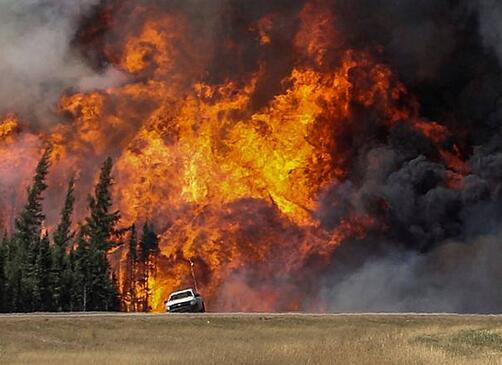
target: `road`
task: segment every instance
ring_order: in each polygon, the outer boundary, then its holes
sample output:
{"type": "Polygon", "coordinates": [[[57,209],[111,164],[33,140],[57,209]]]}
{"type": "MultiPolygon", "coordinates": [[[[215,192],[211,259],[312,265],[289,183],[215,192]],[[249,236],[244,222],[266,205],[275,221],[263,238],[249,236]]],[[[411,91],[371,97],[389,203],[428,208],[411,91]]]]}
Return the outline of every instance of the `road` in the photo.
{"type": "Polygon", "coordinates": [[[225,318],[256,317],[308,317],[312,318],[321,317],[338,317],[351,316],[358,317],[379,316],[393,317],[413,316],[411,317],[419,316],[428,317],[432,316],[451,317],[474,317],[481,318],[485,317],[502,319],[502,314],[485,314],[443,313],[401,312],[386,313],[373,313],[369,312],[365,313],[318,313],[286,312],[279,313],[269,312],[208,312],[203,314],[197,313],[136,313],[114,312],[67,312],[63,313],[12,313],[0,314],[0,318],[28,318],[53,317],[64,318],[68,317],[72,318],[87,317],[147,317],[169,317],[173,316],[180,317],[192,317],[196,318],[205,317],[225,318]]]}

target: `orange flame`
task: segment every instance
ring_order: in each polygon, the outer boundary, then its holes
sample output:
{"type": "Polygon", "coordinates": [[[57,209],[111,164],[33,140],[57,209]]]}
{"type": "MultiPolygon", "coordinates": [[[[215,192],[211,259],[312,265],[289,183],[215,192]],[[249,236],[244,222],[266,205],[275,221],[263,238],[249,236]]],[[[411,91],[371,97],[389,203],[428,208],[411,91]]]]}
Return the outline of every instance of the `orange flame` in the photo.
{"type": "MultiPolygon", "coordinates": [[[[369,229],[378,225],[375,218],[350,214],[332,230],[324,229],[313,213],[319,205],[318,197],[322,190],[346,176],[350,157],[345,152],[343,139],[347,130],[358,129],[353,106],[371,109],[380,115],[386,129],[397,123],[408,123],[438,146],[441,156],[456,174],[466,173],[458,151],[440,147],[449,131],[439,124],[421,121],[413,104],[401,102],[411,98],[386,65],[375,62],[367,51],[341,50],[331,12],[311,1],[299,14],[300,26],[293,42],[300,59],[282,83],[282,89],[262,107],[255,108],[251,102],[265,71],[263,67],[249,75],[217,84],[202,81],[204,60],[211,55],[200,55],[189,35],[187,20],[176,14],[138,7],[134,14],[136,27],[126,30],[124,37],[105,52],[130,77],[125,85],[107,90],[63,95],[60,101],[60,109],[72,122],[54,127],[46,138],[52,142],[59,157],[58,169],[85,165],[91,157],[116,154],[114,197],[126,226],[146,219],[154,221],[159,229],[161,255],[157,261],[157,272],[150,279],[152,309],[160,311],[169,292],[192,283],[187,260],[193,260],[203,294],[212,310],[297,310],[303,308],[301,278],[297,277],[310,259],[319,271],[326,267],[333,252],[347,237],[363,238],[369,229]]],[[[258,42],[263,46],[271,44],[272,16],[266,16],[257,23],[258,42]]],[[[19,123],[12,117],[7,117],[0,125],[0,149],[7,150],[10,142],[2,142],[14,133],[19,123]]],[[[123,266],[126,254],[122,251],[117,266],[123,266]]]]}

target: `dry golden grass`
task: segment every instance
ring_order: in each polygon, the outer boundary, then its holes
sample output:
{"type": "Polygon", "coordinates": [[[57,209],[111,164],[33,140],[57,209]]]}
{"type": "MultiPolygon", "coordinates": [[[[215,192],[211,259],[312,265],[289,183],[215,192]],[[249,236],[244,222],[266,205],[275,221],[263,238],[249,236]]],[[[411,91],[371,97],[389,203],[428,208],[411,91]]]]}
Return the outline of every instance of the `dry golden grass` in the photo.
{"type": "Polygon", "coordinates": [[[208,315],[100,316],[36,316],[0,317],[0,364],[7,364],[160,364],[378,364],[502,364],[502,316],[389,315],[328,315],[324,316],[294,315],[208,315]]]}

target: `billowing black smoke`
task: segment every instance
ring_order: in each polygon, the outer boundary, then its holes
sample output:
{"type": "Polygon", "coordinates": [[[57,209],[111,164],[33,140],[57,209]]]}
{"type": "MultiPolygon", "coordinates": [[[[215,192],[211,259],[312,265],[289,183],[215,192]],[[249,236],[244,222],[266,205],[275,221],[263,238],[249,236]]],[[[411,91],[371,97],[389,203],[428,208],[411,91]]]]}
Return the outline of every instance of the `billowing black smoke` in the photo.
{"type": "Polygon", "coordinates": [[[321,219],[328,225],[342,218],[345,213],[352,210],[373,214],[374,202],[383,202],[386,208],[378,215],[385,220],[385,229],[358,243],[348,243],[335,254],[330,272],[324,279],[325,297],[334,311],[424,311],[501,312],[502,298],[499,288],[502,279],[501,232],[502,213],[501,178],[502,88],[500,39],[502,32],[500,17],[502,6],[498,1],[339,1],[332,4],[349,44],[365,48],[378,44],[382,46],[381,61],[389,64],[418,99],[422,116],[447,126],[451,133],[448,143],[456,143],[468,164],[469,172],[462,180],[460,190],[447,187],[448,168],[438,160],[430,143],[414,131],[396,125],[386,139],[374,140],[372,147],[355,146],[357,159],[350,178],[333,186],[326,192],[319,211],[321,219]]]}

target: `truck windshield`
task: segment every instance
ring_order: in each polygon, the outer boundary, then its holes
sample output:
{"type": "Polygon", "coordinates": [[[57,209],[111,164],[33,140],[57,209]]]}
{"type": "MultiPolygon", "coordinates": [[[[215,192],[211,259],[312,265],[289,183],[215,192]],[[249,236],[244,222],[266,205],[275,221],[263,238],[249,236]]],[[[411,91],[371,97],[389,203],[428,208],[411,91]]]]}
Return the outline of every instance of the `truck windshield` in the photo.
{"type": "Polygon", "coordinates": [[[187,291],[185,292],[174,294],[172,295],[169,300],[171,301],[175,300],[184,299],[182,298],[192,297],[193,295],[191,291],[187,291]]]}

